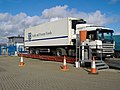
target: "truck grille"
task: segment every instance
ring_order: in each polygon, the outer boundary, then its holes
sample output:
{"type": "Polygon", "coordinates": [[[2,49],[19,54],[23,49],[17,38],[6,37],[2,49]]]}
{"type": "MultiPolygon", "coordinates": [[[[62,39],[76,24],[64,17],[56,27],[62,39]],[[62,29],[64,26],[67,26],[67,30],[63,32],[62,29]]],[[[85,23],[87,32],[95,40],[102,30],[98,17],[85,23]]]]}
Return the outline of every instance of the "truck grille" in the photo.
{"type": "Polygon", "coordinates": [[[103,53],[114,53],[114,44],[109,44],[103,43],[103,47],[102,45],[103,49],[103,53]]]}

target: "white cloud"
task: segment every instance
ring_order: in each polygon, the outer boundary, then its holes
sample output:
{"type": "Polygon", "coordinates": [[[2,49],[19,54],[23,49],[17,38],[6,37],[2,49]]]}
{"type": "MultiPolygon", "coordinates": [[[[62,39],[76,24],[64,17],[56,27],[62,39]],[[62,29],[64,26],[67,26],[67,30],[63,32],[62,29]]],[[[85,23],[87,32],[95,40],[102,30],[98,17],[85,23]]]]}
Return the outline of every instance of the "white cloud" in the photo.
{"type": "Polygon", "coordinates": [[[103,25],[113,22],[113,19],[111,18],[107,18],[106,15],[101,13],[101,11],[97,10],[94,12],[88,13],[84,12],[80,12],[75,9],[69,9],[67,5],[63,5],[65,6],[57,6],[49,9],[45,9],[42,13],[42,17],[49,19],[52,18],[59,18],[72,17],[81,18],[85,19],[88,23],[99,24],[99,25],[103,25]]]}
{"type": "Polygon", "coordinates": [[[45,9],[42,13],[43,17],[47,18],[51,18],[58,17],[62,18],[66,17],[68,13],[67,10],[68,6],[66,5],[62,6],[57,6],[49,9],[45,9]]]}
{"type": "Polygon", "coordinates": [[[98,25],[103,25],[113,22],[112,18],[110,18],[106,17],[106,15],[101,13],[101,11],[97,10],[97,11],[90,13],[84,13],[84,12],[79,14],[82,18],[87,19],[85,20],[89,23],[92,23],[98,25]]]}
{"type": "Polygon", "coordinates": [[[25,13],[20,13],[16,15],[12,15],[9,13],[0,13],[0,33],[1,31],[0,36],[0,42],[6,41],[9,36],[23,35],[23,33],[24,29],[29,27],[37,25],[41,23],[47,22],[48,21],[52,21],[67,17],[74,17],[81,18],[85,19],[88,23],[99,24],[99,25],[103,25],[113,22],[113,19],[111,18],[106,17],[106,15],[101,13],[101,11],[97,10],[94,12],[88,13],[84,12],[80,12],[73,8],[74,9],[69,9],[67,5],[63,5],[65,6],[58,6],[43,10],[42,15],[40,16],[30,16],[25,13]]]}
{"type": "Polygon", "coordinates": [[[23,35],[23,33],[24,29],[29,27],[32,26],[36,25],[41,23],[41,18],[39,16],[35,16],[31,17],[27,15],[24,13],[20,13],[16,15],[15,16],[8,13],[1,13],[0,16],[0,33],[1,31],[0,36],[0,42],[1,42],[5,41],[6,43],[7,37],[12,36],[23,35]]]}

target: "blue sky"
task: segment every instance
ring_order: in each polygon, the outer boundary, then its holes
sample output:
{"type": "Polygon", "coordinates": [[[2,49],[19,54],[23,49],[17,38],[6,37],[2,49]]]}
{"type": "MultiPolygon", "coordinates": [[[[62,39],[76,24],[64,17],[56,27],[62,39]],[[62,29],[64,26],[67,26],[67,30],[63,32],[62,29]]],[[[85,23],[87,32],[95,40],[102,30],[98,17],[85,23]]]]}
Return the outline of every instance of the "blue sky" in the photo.
{"type": "MultiPolygon", "coordinates": [[[[9,36],[20,34],[22,34],[24,29],[28,27],[36,25],[49,21],[54,18],[64,18],[69,16],[81,18],[85,19],[88,23],[91,23],[99,25],[99,24],[102,25],[112,28],[113,30],[114,28],[115,34],[120,34],[120,0],[0,0],[0,31],[4,33],[0,37],[2,39],[4,39],[9,36]]],[[[0,42],[2,41],[1,39],[0,42]]]]}
{"type": "Polygon", "coordinates": [[[109,15],[110,14],[120,14],[120,8],[119,10],[120,6],[120,1],[118,0],[0,0],[0,12],[3,13],[8,12],[14,15],[19,13],[22,12],[27,13],[27,14],[32,16],[33,15],[40,15],[41,13],[44,9],[48,9],[52,7],[58,6],[59,5],[63,6],[64,5],[68,5],[70,9],[73,8],[77,9],[79,11],[89,12],[93,12],[97,10],[99,10],[109,15]]]}

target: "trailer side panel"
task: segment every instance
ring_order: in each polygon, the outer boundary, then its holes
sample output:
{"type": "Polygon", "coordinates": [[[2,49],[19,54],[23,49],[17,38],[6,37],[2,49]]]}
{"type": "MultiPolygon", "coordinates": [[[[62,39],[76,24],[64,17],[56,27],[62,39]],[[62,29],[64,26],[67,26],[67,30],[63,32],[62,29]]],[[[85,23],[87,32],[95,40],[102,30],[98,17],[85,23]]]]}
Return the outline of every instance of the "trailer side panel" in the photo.
{"type": "Polygon", "coordinates": [[[28,47],[37,46],[52,46],[65,45],[69,45],[69,39],[67,38],[69,38],[68,34],[69,36],[68,25],[68,19],[64,19],[59,21],[50,22],[36,26],[29,28],[25,30],[25,46],[30,46],[28,47]]]}

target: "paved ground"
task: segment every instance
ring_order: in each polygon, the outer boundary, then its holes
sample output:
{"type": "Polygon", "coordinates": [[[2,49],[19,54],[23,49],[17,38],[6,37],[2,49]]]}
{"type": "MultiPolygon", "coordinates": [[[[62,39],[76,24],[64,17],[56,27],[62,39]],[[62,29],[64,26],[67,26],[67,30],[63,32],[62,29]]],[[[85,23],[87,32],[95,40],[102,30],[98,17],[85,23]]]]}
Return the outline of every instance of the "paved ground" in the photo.
{"type": "Polygon", "coordinates": [[[113,68],[120,69],[120,58],[111,58],[109,59],[109,58],[105,60],[107,61],[105,61],[109,66],[113,68]]]}
{"type": "Polygon", "coordinates": [[[64,72],[59,69],[61,68],[59,68],[62,63],[57,62],[43,61],[29,58],[25,59],[25,65],[24,67],[20,67],[18,66],[20,58],[18,57],[12,57],[0,56],[0,90],[120,90],[120,70],[107,70],[99,71],[99,75],[91,75],[86,71],[82,68],[77,69],[70,64],[68,64],[69,70],[69,71],[64,72]]]}

